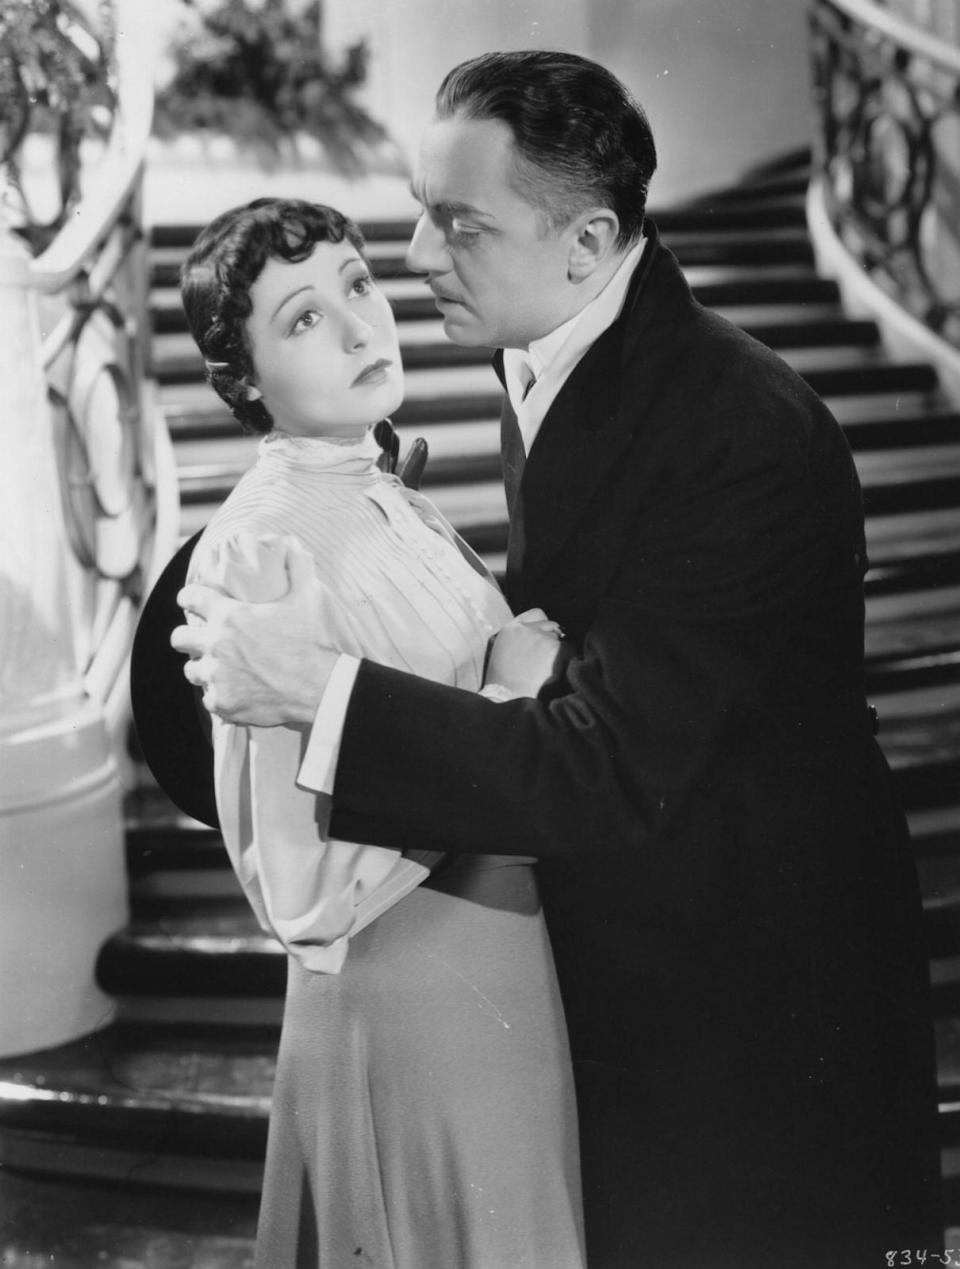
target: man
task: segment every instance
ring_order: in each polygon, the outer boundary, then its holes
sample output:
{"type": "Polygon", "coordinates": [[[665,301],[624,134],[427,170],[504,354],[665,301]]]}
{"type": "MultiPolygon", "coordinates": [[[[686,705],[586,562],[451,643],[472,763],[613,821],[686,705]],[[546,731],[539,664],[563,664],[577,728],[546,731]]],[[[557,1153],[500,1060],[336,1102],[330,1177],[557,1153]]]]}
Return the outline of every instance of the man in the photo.
{"type": "Polygon", "coordinates": [[[501,428],[510,523],[506,586],[514,611],[539,606],[566,629],[570,658],[539,700],[493,703],[317,647],[309,572],[295,563],[289,598],[253,609],[188,586],[181,602],[208,623],[174,635],[209,708],[233,720],[312,727],[301,783],[333,790],[336,835],[390,846],[539,855],[542,894],[560,978],[576,1068],[590,1268],[868,1269],[896,1247],[936,1248],[933,1066],[919,900],[908,844],[863,697],[864,517],[847,443],[826,408],[781,360],[697,304],[643,209],[656,154],[646,118],[619,82],[600,67],[572,55],[537,52],[486,55],[454,69],[442,83],[412,184],[422,211],[409,251],[410,267],[425,274],[449,335],[459,343],[501,348],[494,363],[507,391],[501,428]]]}

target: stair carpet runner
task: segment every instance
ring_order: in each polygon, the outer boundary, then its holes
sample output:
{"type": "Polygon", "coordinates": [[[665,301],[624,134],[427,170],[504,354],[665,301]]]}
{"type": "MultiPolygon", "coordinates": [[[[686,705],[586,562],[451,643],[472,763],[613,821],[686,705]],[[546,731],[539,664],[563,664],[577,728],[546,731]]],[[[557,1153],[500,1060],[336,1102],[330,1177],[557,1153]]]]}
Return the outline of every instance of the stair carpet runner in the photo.
{"type": "MultiPolygon", "coordinates": [[[[119,999],[119,1021],[97,1036],[38,1054],[0,1061],[0,1260],[11,1269],[26,1269],[38,1254],[65,1269],[97,1264],[240,1269],[250,1261],[287,961],[279,945],[259,931],[232,875],[218,834],[176,812],[144,772],[140,789],[129,799],[127,841],[132,919],[102,950],[98,971],[102,987],[119,999]]],[[[938,1034],[943,1164],[948,1246],[960,1246],[960,410],[950,405],[930,364],[890,360],[873,323],[844,316],[835,283],[817,276],[804,218],[805,166],[784,162],[734,189],[656,217],[664,240],[676,253],[697,296],[785,356],[827,401],[849,436],[864,487],[871,572],[866,580],[868,696],[882,717],[881,739],[909,814],[928,921],[938,1034]]],[[[429,293],[402,265],[410,224],[366,225],[373,264],[398,316],[408,392],[395,420],[404,449],[417,434],[428,438],[431,454],[423,487],[495,570],[503,564],[507,531],[498,455],[500,390],[485,350],[459,348],[445,339],[429,293]]],[[[201,527],[251,461],[259,438],[244,437],[200,376],[200,359],[185,328],[176,290],[177,268],[195,230],[158,228],[154,234],[152,276],[153,366],[180,469],[183,537],[201,527]]]]}

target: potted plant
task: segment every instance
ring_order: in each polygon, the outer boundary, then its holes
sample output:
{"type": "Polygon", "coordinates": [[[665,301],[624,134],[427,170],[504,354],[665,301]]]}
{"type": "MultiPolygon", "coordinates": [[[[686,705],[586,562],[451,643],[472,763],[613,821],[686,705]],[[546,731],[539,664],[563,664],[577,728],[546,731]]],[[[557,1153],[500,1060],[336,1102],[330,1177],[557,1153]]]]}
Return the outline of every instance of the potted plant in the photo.
{"type": "Polygon", "coordinates": [[[172,46],[172,75],[157,91],[154,132],[164,142],[180,137],[199,138],[209,152],[213,139],[229,138],[235,151],[250,153],[265,170],[302,162],[305,151],[311,163],[316,162],[316,146],[321,147],[329,167],[347,178],[373,171],[403,171],[402,158],[383,127],[364,110],[354,95],[367,76],[367,48],[362,41],[347,50],[341,63],[335,65],[321,44],[321,0],[295,6],[288,0],[216,0],[212,3],[180,0],[193,19],[172,46]]]}

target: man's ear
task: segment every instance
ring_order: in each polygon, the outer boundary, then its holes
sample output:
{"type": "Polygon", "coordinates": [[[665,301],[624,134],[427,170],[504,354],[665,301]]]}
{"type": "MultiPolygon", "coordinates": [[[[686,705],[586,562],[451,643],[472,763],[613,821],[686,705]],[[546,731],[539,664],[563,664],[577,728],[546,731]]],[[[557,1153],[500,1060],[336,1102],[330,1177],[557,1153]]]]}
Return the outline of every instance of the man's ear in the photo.
{"type": "Polygon", "coordinates": [[[598,208],[581,214],[575,223],[576,235],[571,245],[568,261],[568,279],[573,282],[581,282],[587,279],[614,251],[620,227],[618,217],[612,209],[598,208]]]}

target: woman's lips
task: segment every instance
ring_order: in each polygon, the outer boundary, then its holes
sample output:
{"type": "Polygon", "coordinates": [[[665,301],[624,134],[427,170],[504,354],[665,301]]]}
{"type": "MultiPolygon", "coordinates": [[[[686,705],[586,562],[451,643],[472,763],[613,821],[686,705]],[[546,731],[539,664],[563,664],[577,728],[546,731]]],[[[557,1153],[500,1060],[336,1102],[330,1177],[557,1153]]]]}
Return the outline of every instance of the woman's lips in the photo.
{"type": "Polygon", "coordinates": [[[362,386],[382,382],[387,376],[387,372],[392,363],[387,359],[381,359],[366,366],[356,377],[351,386],[362,386]]]}

